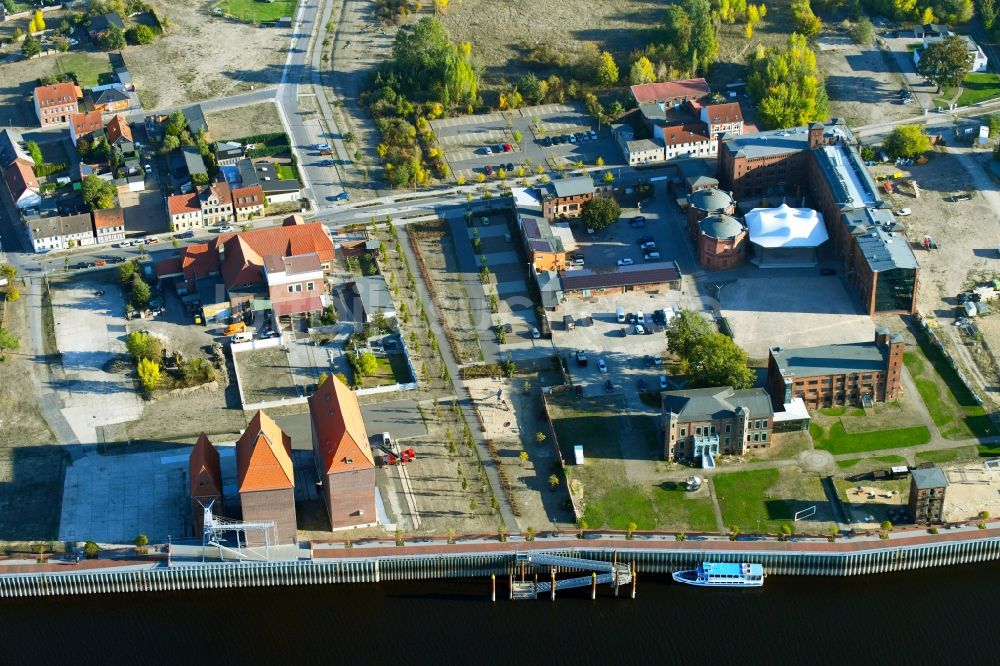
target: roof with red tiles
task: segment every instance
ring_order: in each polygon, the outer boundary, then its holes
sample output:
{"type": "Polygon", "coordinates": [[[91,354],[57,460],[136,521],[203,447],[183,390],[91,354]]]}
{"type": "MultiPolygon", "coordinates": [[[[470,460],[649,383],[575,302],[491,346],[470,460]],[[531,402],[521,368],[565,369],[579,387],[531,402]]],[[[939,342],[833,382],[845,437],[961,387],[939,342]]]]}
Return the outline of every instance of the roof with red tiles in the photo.
{"type": "Polygon", "coordinates": [[[338,377],[330,375],[309,399],[309,405],[314,435],[314,453],[318,457],[317,464],[324,475],[373,468],[375,464],[357,397],[338,377]]]}
{"type": "Polygon", "coordinates": [[[162,278],[169,275],[177,275],[182,273],[182,258],[178,256],[179,257],[170,257],[161,261],[156,264],[156,272],[157,278],[162,278]]]}
{"type": "Polygon", "coordinates": [[[43,86],[39,86],[34,89],[34,96],[37,98],[40,108],[45,108],[70,103],[75,103],[82,95],[81,89],[71,82],[66,82],[43,86]]]}
{"type": "Polygon", "coordinates": [[[278,300],[272,299],[272,307],[273,311],[276,316],[281,316],[311,312],[317,312],[323,309],[321,296],[315,295],[282,300],[278,300]]]}
{"type": "Polygon", "coordinates": [[[240,493],[294,488],[294,474],[291,456],[291,439],[272,419],[259,410],[251,420],[243,434],[236,443],[237,471],[237,485],[240,493]]]}
{"type": "Polygon", "coordinates": [[[95,210],[93,213],[93,220],[95,229],[100,229],[120,227],[124,227],[125,223],[123,208],[118,207],[101,210],[95,210]]]}
{"type": "Polygon", "coordinates": [[[210,184],[202,191],[202,195],[207,197],[209,194],[213,195],[223,204],[231,204],[231,191],[229,185],[224,179],[220,181],[216,181],[210,184]]]}
{"type": "Polygon", "coordinates": [[[177,215],[187,213],[200,212],[201,209],[196,192],[187,194],[170,195],[167,200],[170,215],[177,215]]]}
{"type": "Polygon", "coordinates": [[[264,200],[263,190],[260,185],[253,185],[251,186],[235,188],[231,191],[234,206],[238,209],[263,206],[264,200]]]}
{"type": "Polygon", "coordinates": [[[39,186],[32,167],[32,163],[24,159],[18,158],[8,166],[5,172],[5,178],[8,188],[15,199],[19,198],[26,190],[39,191],[39,186]]]}
{"type": "Polygon", "coordinates": [[[222,495],[223,487],[219,453],[203,431],[191,452],[189,459],[189,474],[190,496],[194,498],[222,495]]]}
{"type": "Polygon", "coordinates": [[[224,240],[225,256],[220,269],[226,286],[231,288],[263,282],[263,259],[254,249],[241,234],[224,240]]]}
{"type": "Polygon", "coordinates": [[[123,138],[130,142],[134,142],[131,128],[123,116],[119,115],[115,115],[108,123],[106,128],[106,132],[109,143],[113,145],[119,140],[123,138]]]}
{"type": "Polygon", "coordinates": [[[683,97],[699,98],[711,93],[710,89],[704,77],[693,79],[634,85],[629,88],[638,104],[649,103],[683,97]]]}
{"type": "Polygon", "coordinates": [[[104,127],[100,111],[92,111],[93,112],[71,114],[70,123],[74,133],[77,137],[82,137],[103,130],[104,127]]]}
{"type": "Polygon", "coordinates": [[[740,122],[743,120],[742,112],[739,103],[733,102],[728,103],[707,105],[706,108],[708,120],[711,124],[726,124],[740,122]]]}
{"type": "Polygon", "coordinates": [[[680,143],[703,142],[707,142],[711,140],[707,134],[707,127],[701,123],[670,126],[663,127],[663,136],[665,145],[670,146],[680,143]]]}

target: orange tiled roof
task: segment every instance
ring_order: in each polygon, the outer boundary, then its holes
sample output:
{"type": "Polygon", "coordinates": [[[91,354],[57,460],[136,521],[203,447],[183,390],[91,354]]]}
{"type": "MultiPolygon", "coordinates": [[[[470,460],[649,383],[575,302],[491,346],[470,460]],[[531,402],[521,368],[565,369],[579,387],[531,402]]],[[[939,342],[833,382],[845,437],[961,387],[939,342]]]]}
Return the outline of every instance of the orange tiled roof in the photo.
{"type": "Polygon", "coordinates": [[[189,279],[203,278],[209,274],[219,270],[218,256],[214,247],[207,244],[198,244],[185,247],[182,251],[181,258],[181,268],[185,277],[189,279]]]}
{"type": "Polygon", "coordinates": [[[272,419],[259,410],[251,420],[247,428],[236,444],[237,468],[237,484],[239,493],[294,488],[294,475],[291,457],[291,440],[272,419]]]}
{"type": "Polygon", "coordinates": [[[330,376],[309,399],[310,414],[314,428],[314,450],[319,458],[317,463],[323,473],[327,474],[371,468],[375,465],[357,398],[355,394],[336,376],[330,376]]]}
{"type": "Polygon", "coordinates": [[[189,480],[191,497],[203,497],[222,494],[223,488],[219,454],[204,432],[202,432],[191,452],[189,459],[189,480]]]}
{"type": "Polygon", "coordinates": [[[743,120],[741,109],[739,103],[733,102],[728,103],[707,105],[706,108],[708,116],[708,121],[712,124],[725,124],[739,122],[743,120]]]}
{"type": "Polygon", "coordinates": [[[169,258],[162,260],[156,264],[156,273],[158,279],[168,275],[173,275],[182,273],[182,257],[169,257],[169,258]]]}
{"type": "Polygon", "coordinates": [[[39,188],[31,163],[26,160],[18,158],[7,167],[5,174],[5,178],[8,188],[16,200],[26,190],[31,190],[37,192],[39,188]]]}
{"type": "Polygon", "coordinates": [[[103,124],[100,111],[93,111],[85,113],[76,113],[71,116],[70,123],[77,137],[81,137],[103,130],[103,124]]]}
{"type": "Polygon", "coordinates": [[[230,288],[243,285],[256,283],[264,281],[262,272],[263,258],[253,249],[242,235],[237,235],[226,240],[224,244],[225,250],[225,257],[222,264],[221,271],[225,284],[230,288]]]}
{"type": "Polygon", "coordinates": [[[39,106],[42,108],[76,102],[82,95],[82,91],[73,82],[66,82],[45,86],[35,87],[34,94],[38,100],[39,106]]]}
{"type": "Polygon", "coordinates": [[[707,134],[707,127],[701,123],[691,124],[672,126],[667,126],[663,128],[663,136],[665,145],[670,146],[679,143],[690,143],[707,142],[710,140],[707,134]]]}
{"type": "Polygon", "coordinates": [[[125,223],[124,216],[124,212],[122,207],[93,211],[93,217],[95,229],[99,229],[119,227],[124,227],[125,223]]]}
{"type": "Polygon", "coordinates": [[[692,79],[634,85],[629,88],[638,104],[655,102],[684,96],[699,98],[710,94],[710,89],[704,77],[692,79]]]}
{"type": "Polygon", "coordinates": [[[255,185],[251,186],[232,189],[232,197],[234,206],[238,209],[245,208],[254,207],[263,205],[263,192],[260,185],[255,185]]]}
{"type": "Polygon", "coordinates": [[[194,192],[189,194],[185,194],[171,195],[168,199],[168,208],[171,215],[177,215],[186,213],[199,212],[201,210],[197,195],[194,192]]]}
{"type": "Polygon", "coordinates": [[[128,142],[133,142],[133,137],[131,128],[123,116],[119,115],[115,115],[108,123],[106,128],[106,132],[109,143],[114,144],[120,138],[125,138],[128,142]]]}

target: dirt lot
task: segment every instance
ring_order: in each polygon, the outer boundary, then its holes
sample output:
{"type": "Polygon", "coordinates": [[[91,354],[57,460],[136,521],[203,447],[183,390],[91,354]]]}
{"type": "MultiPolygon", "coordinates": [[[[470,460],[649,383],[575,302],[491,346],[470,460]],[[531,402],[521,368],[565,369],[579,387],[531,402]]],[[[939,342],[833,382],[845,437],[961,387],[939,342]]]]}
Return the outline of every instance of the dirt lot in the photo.
{"type": "Polygon", "coordinates": [[[72,52],[67,54],[50,56],[11,63],[4,63],[0,70],[0,119],[16,127],[38,127],[38,121],[32,105],[31,94],[39,78],[52,74],[81,69],[79,66],[73,66],[69,63],[86,63],[88,69],[110,69],[107,54],[96,52],[72,52]]]}
{"type": "Polygon", "coordinates": [[[143,105],[146,109],[161,108],[246,92],[253,88],[271,85],[279,81],[289,42],[288,29],[262,28],[210,16],[208,3],[180,3],[168,0],[152,0],[161,17],[168,17],[172,24],[164,36],[149,46],[129,46],[124,51],[125,60],[132,74],[143,105]],[[206,53],[206,45],[210,45],[211,51],[206,53]]]}
{"type": "Polygon", "coordinates": [[[861,47],[847,39],[839,36],[835,38],[821,39],[817,51],[817,61],[826,78],[827,91],[830,101],[830,116],[843,117],[852,126],[888,121],[916,116],[921,110],[920,105],[915,102],[906,105],[899,103],[898,91],[903,85],[903,77],[875,45],[861,47]]]}
{"type": "MultiPolygon", "coordinates": [[[[5,328],[15,337],[21,341],[21,349],[6,352],[6,360],[0,363],[0,438],[0,447],[14,447],[47,443],[56,441],[38,410],[37,385],[33,375],[25,309],[28,297],[25,289],[19,301],[12,303],[0,303],[0,320],[5,328]]],[[[44,365],[38,369],[44,371],[44,365]]]]}
{"type": "Polygon", "coordinates": [[[279,347],[273,347],[236,354],[236,361],[246,403],[255,403],[267,400],[278,400],[284,398],[293,398],[298,396],[289,365],[288,354],[279,347]]]}
{"type": "Polygon", "coordinates": [[[1000,513],[1000,472],[993,470],[986,470],[982,464],[966,464],[945,467],[945,472],[949,480],[944,507],[944,519],[950,521],[974,519],[980,511],[986,510],[994,516],[1000,513]]]}
{"type": "Polygon", "coordinates": [[[475,362],[482,358],[477,331],[470,319],[469,300],[459,271],[454,245],[443,222],[414,224],[409,231],[410,235],[431,279],[427,286],[432,291],[452,340],[452,346],[459,363],[475,362]]]}
{"type": "Polygon", "coordinates": [[[258,134],[284,131],[276,107],[273,103],[262,103],[222,111],[212,112],[205,114],[211,136],[216,140],[235,139],[254,134],[258,134]]]}

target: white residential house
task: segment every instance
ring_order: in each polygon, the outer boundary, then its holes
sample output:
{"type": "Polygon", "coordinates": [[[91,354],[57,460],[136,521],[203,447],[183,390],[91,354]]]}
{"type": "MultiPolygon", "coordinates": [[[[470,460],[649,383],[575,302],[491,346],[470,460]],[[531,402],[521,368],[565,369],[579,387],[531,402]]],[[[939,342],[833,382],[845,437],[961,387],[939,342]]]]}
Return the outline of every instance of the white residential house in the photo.
{"type": "Polygon", "coordinates": [[[90,246],[96,244],[90,212],[65,216],[55,215],[46,217],[36,216],[25,216],[24,222],[35,252],[44,252],[90,246]]]}
{"type": "Polygon", "coordinates": [[[40,188],[34,173],[33,162],[18,157],[4,170],[4,177],[6,185],[17,208],[23,210],[37,207],[41,201],[40,188]]]}
{"type": "MultiPolygon", "coordinates": [[[[988,59],[981,47],[968,35],[959,35],[966,43],[972,72],[986,72],[988,67],[988,59]]],[[[925,48],[934,43],[940,42],[946,38],[956,34],[945,26],[937,25],[926,25],[916,30],[917,35],[921,37],[925,48]]],[[[916,66],[919,62],[923,49],[915,49],[913,57],[916,66]]]]}

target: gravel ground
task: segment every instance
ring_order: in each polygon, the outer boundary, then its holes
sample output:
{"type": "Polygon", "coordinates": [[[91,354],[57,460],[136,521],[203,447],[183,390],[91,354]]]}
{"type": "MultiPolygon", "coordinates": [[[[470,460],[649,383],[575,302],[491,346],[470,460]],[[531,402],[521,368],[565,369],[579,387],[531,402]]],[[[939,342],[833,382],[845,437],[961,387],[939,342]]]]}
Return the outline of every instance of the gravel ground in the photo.
{"type": "Polygon", "coordinates": [[[273,103],[263,103],[221,111],[207,113],[206,118],[212,138],[216,140],[234,139],[254,134],[284,131],[276,107],[273,103]]]}
{"type": "Polygon", "coordinates": [[[246,403],[255,403],[266,400],[274,400],[283,398],[298,397],[289,367],[288,355],[279,347],[269,348],[239,353],[236,360],[238,365],[240,378],[246,403]]]}

